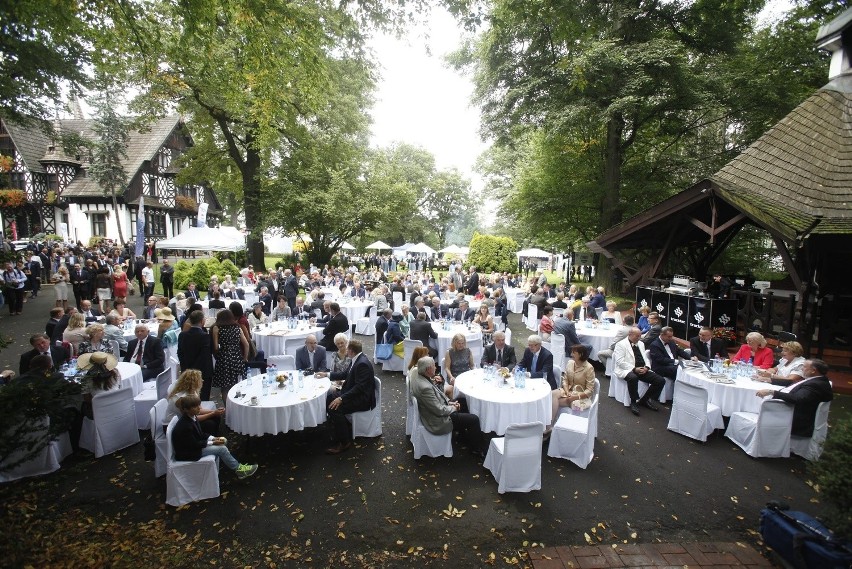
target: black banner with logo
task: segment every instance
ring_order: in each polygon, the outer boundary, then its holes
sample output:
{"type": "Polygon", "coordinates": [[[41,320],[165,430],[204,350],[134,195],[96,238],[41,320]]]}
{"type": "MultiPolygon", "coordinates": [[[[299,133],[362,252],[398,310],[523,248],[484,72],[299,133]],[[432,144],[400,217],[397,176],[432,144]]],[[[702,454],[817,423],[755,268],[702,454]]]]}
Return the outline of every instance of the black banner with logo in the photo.
{"type": "Polygon", "coordinates": [[[690,309],[690,297],[682,295],[670,294],[668,317],[666,325],[670,326],[673,330],[675,337],[684,339],[688,337],[688,321],[690,309]]]}
{"type": "Polygon", "coordinates": [[[674,295],[661,291],[654,291],[652,297],[652,303],[651,307],[652,311],[659,313],[661,326],[668,326],[669,318],[668,320],[670,297],[674,295]]]}
{"type": "Polygon", "coordinates": [[[653,291],[651,288],[643,287],[636,287],[636,313],[634,317],[637,324],[640,318],[639,309],[645,306],[651,307],[652,301],[653,291]]]}

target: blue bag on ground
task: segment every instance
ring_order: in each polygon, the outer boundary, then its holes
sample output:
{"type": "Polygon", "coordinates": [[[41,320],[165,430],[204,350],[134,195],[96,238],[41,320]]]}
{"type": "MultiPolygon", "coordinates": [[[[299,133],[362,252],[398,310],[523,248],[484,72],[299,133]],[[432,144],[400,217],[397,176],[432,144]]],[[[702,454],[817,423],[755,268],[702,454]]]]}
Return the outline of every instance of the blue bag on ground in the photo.
{"type": "Polygon", "coordinates": [[[803,512],[789,510],[787,506],[771,501],[761,512],[760,531],[765,543],[770,547],[782,558],[797,569],[852,569],[852,542],[838,538],[818,520],[803,512]]]}

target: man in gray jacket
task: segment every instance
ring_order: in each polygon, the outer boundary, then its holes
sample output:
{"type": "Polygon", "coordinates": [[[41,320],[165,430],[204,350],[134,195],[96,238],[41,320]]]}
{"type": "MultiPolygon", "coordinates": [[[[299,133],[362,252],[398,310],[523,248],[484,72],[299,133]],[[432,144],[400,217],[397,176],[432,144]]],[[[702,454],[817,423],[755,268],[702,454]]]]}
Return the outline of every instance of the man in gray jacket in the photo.
{"type": "Polygon", "coordinates": [[[467,407],[465,401],[452,401],[447,398],[442,389],[435,384],[432,379],[436,374],[435,360],[428,356],[420,359],[417,363],[418,373],[411,386],[412,394],[417,401],[420,418],[425,428],[432,434],[441,435],[456,431],[464,436],[473,453],[483,457],[485,449],[478,416],[467,412],[467,407]]]}

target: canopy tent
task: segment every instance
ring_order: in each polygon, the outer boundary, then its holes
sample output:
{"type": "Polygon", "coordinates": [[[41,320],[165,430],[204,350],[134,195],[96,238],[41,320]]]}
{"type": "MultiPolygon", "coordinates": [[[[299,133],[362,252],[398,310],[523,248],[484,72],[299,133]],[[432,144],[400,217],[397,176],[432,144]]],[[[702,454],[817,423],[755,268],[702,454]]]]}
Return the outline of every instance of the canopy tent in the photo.
{"type": "Polygon", "coordinates": [[[189,229],[170,239],[157,241],[155,245],[158,249],[214,251],[237,251],[246,249],[245,238],[238,239],[232,232],[210,227],[190,227],[189,229]]]}
{"type": "Polygon", "coordinates": [[[525,249],[517,252],[515,256],[520,257],[549,258],[552,254],[539,248],[531,248],[529,249],[525,249]]]}
{"type": "Polygon", "coordinates": [[[462,250],[461,248],[453,244],[453,245],[448,246],[438,251],[438,253],[442,253],[447,254],[447,253],[454,254],[461,254],[462,250]]]}
{"type": "Polygon", "coordinates": [[[355,250],[355,247],[348,243],[349,242],[344,242],[341,246],[340,248],[346,250],[355,250]]]}
{"type": "Polygon", "coordinates": [[[366,246],[365,249],[371,249],[382,250],[386,249],[390,250],[393,247],[380,240],[378,240],[366,246]]]}
{"type": "Polygon", "coordinates": [[[418,253],[435,254],[436,251],[424,243],[420,242],[410,247],[406,251],[406,253],[418,253]]]}

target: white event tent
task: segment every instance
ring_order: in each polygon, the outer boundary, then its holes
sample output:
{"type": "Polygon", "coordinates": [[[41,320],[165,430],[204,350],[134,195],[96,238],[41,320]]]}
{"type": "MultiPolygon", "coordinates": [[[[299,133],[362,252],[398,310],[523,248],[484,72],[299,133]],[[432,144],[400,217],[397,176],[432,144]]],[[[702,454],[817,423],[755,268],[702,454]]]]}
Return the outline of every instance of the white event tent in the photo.
{"type": "Polygon", "coordinates": [[[516,253],[516,256],[520,258],[522,257],[545,258],[551,258],[551,253],[538,248],[531,248],[529,249],[524,249],[516,253]]]}
{"type": "Polygon", "coordinates": [[[160,249],[183,250],[222,251],[237,251],[246,249],[245,239],[241,234],[238,238],[232,231],[209,227],[192,227],[172,238],[156,242],[156,247],[160,249]]]}

